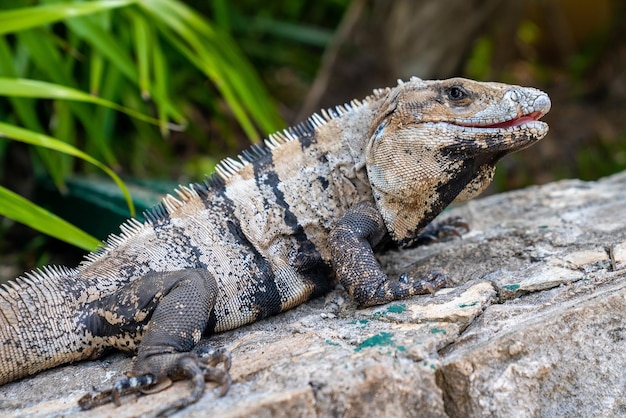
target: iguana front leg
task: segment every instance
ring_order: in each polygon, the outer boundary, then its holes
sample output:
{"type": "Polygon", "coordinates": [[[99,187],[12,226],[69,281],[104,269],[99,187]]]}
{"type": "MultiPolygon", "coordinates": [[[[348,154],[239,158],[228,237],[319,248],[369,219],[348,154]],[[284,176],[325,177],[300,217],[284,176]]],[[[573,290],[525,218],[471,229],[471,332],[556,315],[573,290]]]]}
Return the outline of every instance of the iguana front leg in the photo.
{"type": "Polygon", "coordinates": [[[86,409],[112,401],[119,405],[119,396],[129,393],[148,390],[169,380],[190,379],[193,383],[192,392],[189,396],[170,403],[160,410],[158,414],[167,413],[184,407],[197,401],[203,394],[206,381],[214,381],[222,385],[222,396],[230,385],[229,367],[230,359],[226,353],[220,350],[208,350],[204,348],[192,351],[199,342],[209,319],[209,315],[214,305],[218,290],[216,281],[205,268],[178,271],[151,273],[134,281],[98,302],[92,322],[92,330],[110,334],[110,328],[115,324],[120,331],[140,330],[142,316],[149,318],[130,376],[117,382],[112,389],[95,394],[88,394],[79,401],[81,408],[86,409]],[[225,369],[215,368],[219,362],[224,363],[225,369]]]}
{"type": "Polygon", "coordinates": [[[367,202],[362,202],[349,209],[337,223],[329,235],[329,243],[336,272],[338,279],[353,299],[361,306],[371,306],[385,303],[419,294],[431,293],[435,290],[444,287],[449,283],[447,277],[439,273],[433,273],[418,280],[409,280],[404,274],[395,280],[391,279],[383,272],[382,268],[374,256],[373,249],[383,239],[387,232],[383,219],[375,206],[367,202]]]}

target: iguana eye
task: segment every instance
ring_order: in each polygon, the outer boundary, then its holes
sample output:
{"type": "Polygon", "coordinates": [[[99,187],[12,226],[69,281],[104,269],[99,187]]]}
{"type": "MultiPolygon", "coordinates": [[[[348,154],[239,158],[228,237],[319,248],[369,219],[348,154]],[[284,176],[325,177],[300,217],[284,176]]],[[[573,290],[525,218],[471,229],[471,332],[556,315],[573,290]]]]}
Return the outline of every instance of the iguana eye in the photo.
{"type": "Polygon", "coordinates": [[[452,86],[447,89],[447,95],[450,100],[457,101],[464,99],[468,97],[468,93],[461,87],[457,86],[452,86]]]}

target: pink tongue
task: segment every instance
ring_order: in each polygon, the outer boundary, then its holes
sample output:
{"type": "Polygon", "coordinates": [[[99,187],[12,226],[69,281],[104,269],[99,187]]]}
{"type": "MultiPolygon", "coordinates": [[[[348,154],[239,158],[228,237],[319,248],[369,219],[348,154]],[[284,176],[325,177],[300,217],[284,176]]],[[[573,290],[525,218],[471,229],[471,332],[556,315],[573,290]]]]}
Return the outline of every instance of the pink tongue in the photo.
{"type": "Polygon", "coordinates": [[[476,126],[487,128],[506,128],[510,127],[519,126],[525,123],[533,121],[538,120],[541,116],[540,112],[534,112],[530,114],[522,116],[518,118],[511,120],[495,124],[487,125],[478,125],[476,126]]]}

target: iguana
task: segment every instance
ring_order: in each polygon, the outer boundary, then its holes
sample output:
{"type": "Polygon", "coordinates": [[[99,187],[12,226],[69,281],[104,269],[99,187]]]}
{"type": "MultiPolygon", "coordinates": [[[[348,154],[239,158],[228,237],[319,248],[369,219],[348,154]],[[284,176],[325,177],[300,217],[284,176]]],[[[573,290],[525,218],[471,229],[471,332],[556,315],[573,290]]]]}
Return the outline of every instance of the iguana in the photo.
{"type": "Polygon", "coordinates": [[[224,159],[205,182],[182,187],[145,214],[145,223],[132,219],[121,225],[121,234],[110,236],[103,247],[89,255],[77,268],[49,267],[30,272],[0,288],[0,385],[58,365],[97,357],[110,348],[137,353],[131,375],[117,382],[112,389],[82,398],[81,405],[86,408],[112,400],[119,404],[119,395],[182,377],[193,381],[193,393],[166,406],[162,412],[174,411],[196,401],[204,392],[205,380],[219,382],[224,394],[230,384],[228,354],[199,345],[201,338],[237,327],[286,310],[333,289],[339,282],[359,306],[370,306],[433,291],[447,284],[445,275],[434,273],[422,278],[387,277],[373,253],[392,244],[406,249],[434,230],[430,223],[450,202],[467,200],[479,194],[491,181],[497,161],[507,154],[528,147],[548,134],[548,125],[538,120],[550,110],[550,98],[540,90],[497,83],[484,83],[458,78],[430,81],[413,78],[392,88],[375,90],[369,97],[314,114],[306,122],[270,136],[263,145],[254,145],[236,159],[224,159]]]}

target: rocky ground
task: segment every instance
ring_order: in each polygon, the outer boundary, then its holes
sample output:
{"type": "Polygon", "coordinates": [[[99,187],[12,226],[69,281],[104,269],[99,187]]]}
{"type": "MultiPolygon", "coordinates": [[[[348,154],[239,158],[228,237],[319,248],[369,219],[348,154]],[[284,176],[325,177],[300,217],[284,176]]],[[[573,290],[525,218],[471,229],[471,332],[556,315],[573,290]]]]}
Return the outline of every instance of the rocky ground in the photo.
{"type": "MultiPolygon", "coordinates": [[[[213,384],[207,384],[207,392],[200,401],[175,416],[254,417],[405,417],[419,416],[486,417],[626,416],[626,371],[626,172],[596,182],[564,181],[476,200],[447,212],[443,216],[461,215],[472,225],[472,231],[460,239],[410,250],[389,252],[380,259],[392,276],[409,270],[414,275],[434,270],[447,272],[455,286],[435,293],[368,309],[357,309],[341,288],[284,314],[213,338],[215,344],[226,346],[232,353],[232,389],[220,399],[213,384]]],[[[130,358],[117,354],[102,359],[57,368],[0,388],[0,416],[128,417],[149,414],[155,407],[189,393],[189,382],[177,382],[173,387],[153,395],[125,398],[121,407],[109,405],[82,413],[75,403],[87,391],[109,387],[129,368],[130,358]]]]}

